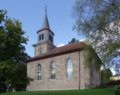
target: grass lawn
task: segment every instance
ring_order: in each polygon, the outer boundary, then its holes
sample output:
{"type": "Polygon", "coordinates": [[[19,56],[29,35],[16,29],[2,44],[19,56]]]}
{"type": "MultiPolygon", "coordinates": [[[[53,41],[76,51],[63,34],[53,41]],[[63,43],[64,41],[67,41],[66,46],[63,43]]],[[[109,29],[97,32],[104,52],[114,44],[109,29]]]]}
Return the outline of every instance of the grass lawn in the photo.
{"type": "Polygon", "coordinates": [[[114,89],[90,89],[88,90],[68,90],[54,91],[28,91],[14,92],[0,93],[0,95],[114,95],[114,89]]]}

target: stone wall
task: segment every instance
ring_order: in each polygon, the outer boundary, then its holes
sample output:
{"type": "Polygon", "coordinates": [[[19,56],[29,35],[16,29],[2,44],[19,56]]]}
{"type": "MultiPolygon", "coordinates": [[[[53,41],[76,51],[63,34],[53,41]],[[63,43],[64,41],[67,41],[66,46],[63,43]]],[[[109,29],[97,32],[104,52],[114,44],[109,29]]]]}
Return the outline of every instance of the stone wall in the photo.
{"type": "MultiPolygon", "coordinates": [[[[57,90],[66,90],[75,89],[79,89],[79,52],[73,52],[75,53],[71,53],[62,55],[49,58],[27,63],[27,76],[34,79],[34,81],[32,82],[29,83],[31,84],[27,86],[27,90],[57,90]],[[67,78],[67,61],[70,57],[71,58],[73,63],[73,78],[67,78]],[[55,62],[55,79],[50,79],[51,73],[50,66],[53,61],[55,62]],[[41,80],[37,80],[37,65],[40,64],[41,64],[41,80]]],[[[90,71],[89,69],[85,69],[84,67],[83,60],[84,62],[83,51],[81,51],[80,54],[80,89],[85,89],[85,83],[90,83],[90,78],[89,71],[90,71]]]]}
{"type": "Polygon", "coordinates": [[[34,56],[40,55],[39,54],[38,48],[39,49],[41,46],[42,48],[42,53],[45,53],[50,50],[56,47],[51,43],[47,41],[46,41],[42,43],[38,43],[35,47],[34,45],[34,56]]]}
{"type": "MultiPolygon", "coordinates": [[[[84,59],[84,54],[87,54],[87,52],[86,51],[81,51],[81,54],[80,55],[81,57],[80,58],[81,58],[81,63],[82,63],[82,66],[81,66],[81,72],[80,72],[82,77],[81,77],[81,89],[84,89],[85,88],[85,84],[84,83],[86,83],[91,85],[91,88],[95,87],[101,84],[101,74],[100,71],[98,72],[94,70],[93,68],[90,67],[89,69],[88,69],[84,67],[84,61],[86,60],[84,59]],[[93,69],[92,71],[92,75],[91,75],[91,69],[93,69]],[[83,78],[83,76],[85,77],[83,78]],[[85,75],[85,76],[84,76],[85,75]]],[[[96,56],[98,56],[96,55],[96,56]]],[[[94,58],[93,59],[94,60],[94,58]]]]}
{"type": "Polygon", "coordinates": [[[91,83],[91,88],[98,86],[101,84],[101,73],[99,72],[95,72],[97,71],[93,70],[93,76],[91,76],[91,81],[90,79],[91,83]]]}
{"type": "Polygon", "coordinates": [[[54,48],[55,48],[55,46],[49,42],[47,42],[47,51],[49,51],[54,48]]]}
{"type": "Polygon", "coordinates": [[[80,54],[80,89],[85,89],[85,83],[90,84],[90,76],[89,71],[91,71],[87,68],[85,68],[84,64],[85,58],[84,60],[84,55],[85,51],[81,51],[80,54]]]}
{"type": "Polygon", "coordinates": [[[40,55],[39,54],[38,48],[39,49],[41,46],[42,48],[42,53],[48,52],[47,51],[47,43],[48,42],[44,43],[38,45],[34,47],[34,56],[40,55]]]}

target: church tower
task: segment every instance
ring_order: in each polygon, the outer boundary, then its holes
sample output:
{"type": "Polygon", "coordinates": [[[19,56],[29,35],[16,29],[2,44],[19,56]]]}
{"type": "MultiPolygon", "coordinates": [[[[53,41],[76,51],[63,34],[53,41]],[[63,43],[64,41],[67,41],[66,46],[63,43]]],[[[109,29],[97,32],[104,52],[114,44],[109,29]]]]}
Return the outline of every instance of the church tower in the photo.
{"type": "Polygon", "coordinates": [[[45,15],[44,20],[42,26],[42,28],[41,29],[37,31],[37,44],[32,45],[34,48],[34,56],[36,56],[40,54],[45,53],[54,48],[55,48],[54,43],[53,45],[54,39],[54,34],[50,29],[50,28],[47,16],[47,10],[45,10],[45,15]]]}

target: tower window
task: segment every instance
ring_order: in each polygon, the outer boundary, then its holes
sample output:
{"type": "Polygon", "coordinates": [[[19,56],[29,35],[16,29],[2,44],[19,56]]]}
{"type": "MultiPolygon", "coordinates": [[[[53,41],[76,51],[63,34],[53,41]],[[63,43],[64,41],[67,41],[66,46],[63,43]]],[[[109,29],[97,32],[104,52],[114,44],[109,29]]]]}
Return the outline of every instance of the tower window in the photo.
{"type": "Polygon", "coordinates": [[[41,40],[41,35],[39,35],[39,40],[41,40]]]}
{"type": "Polygon", "coordinates": [[[44,39],[44,34],[40,34],[42,35],[39,35],[39,41],[44,39]]]}
{"type": "Polygon", "coordinates": [[[42,39],[44,39],[44,34],[42,34],[42,39]]]}
{"type": "Polygon", "coordinates": [[[49,36],[49,40],[52,42],[53,42],[53,38],[50,34],[49,36]]]}

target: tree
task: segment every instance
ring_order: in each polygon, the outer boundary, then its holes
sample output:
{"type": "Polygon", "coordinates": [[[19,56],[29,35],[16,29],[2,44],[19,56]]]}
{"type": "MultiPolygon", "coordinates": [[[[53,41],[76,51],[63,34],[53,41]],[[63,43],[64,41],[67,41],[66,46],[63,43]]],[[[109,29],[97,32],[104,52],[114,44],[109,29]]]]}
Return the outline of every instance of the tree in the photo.
{"type": "Polygon", "coordinates": [[[74,39],[76,38],[71,38],[73,39],[69,42],[67,43],[71,44],[77,42],[79,42],[79,40],[74,39]]]}
{"type": "Polygon", "coordinates": [[[110,69],[108,68],[107,68],[101,71],[101,82],[104,83],[109,83],[110,78],[112,75],[112,73],[110,69]]]}
{"type": "MultiPolygon", "coordinates": [[[[7,16],[6,15],[7,11],[1,10],[0,11],[0,80],[1,78],[0,83],[2,80],[2,83],[7,85],[12,84],[10,85],[14,88],[16,88],[15,84],[16,82],[23,83],[23,80],[19,80],[19,78],[16,79],[17,75],[16,77],[16,73],[17,71],[18,69],[19,71],[17,63],[18,65],[19,63],[24,61],[24,59],[31,57],[29,56],[25,53],[24,54],[25,48],[23,45],[23,44],[27,44],[28,38],[24,38],[26,37],[22,36],[26,33],[22,30],[21,26],[22,28],[22,23],[17,20],[13,20],[7,16]]],[[[25,84],[29,84],[29,82],[33,79],[26,77],[28,76],[24,77],[24,79],[25,77],[27,81],[26,83],[24,82],[25,84]]]]}
{"type": "MultiPolygon", "coordinates": [[[[96,51],[97,55],[98,53],[100,58],[104,64],[104,66],[112,66],[113,60],[120,59],[120,43],[119,45],[120,39],[120,4],[120,0],[76,0],[76,1],[73,7],[72,16],[76,19],[76,23],[74,25],[73,29],[78,31],[78,33],[85,36],[90,38],[92,40],[87,40],[93,47],[96,51]]],[[[85,47],[86,49],[88,48],[86,47],[85,47]]]]}
{"type": "Polygon", "coordinates": [[[5,92],[7,88],[8,87],[4,84],[6,83],[2,83],[4,82],[4,78],[0,75],[0,93],[5,92]]]}
{"type": "Polygon", "coordinates": [[[11,81],[11,84],[14,84],[11,86],[11,88],[14,88],[16,91],[25,91],[26,90],[27,82],[29,82],[29,79],[27,78],[27,66],[25,65],[25,63],[18,63],[18,64],[16,64],[15,76],[13,81],[11,81]],[[14,80],[17,80],[17,81],[14,81],[14,80]],[[13,83],[12,83],[13,82],[13,83]]]}
{"type": "Polygon", "coordinates": [[[25,63],[26,64],[25,60],[29,59],[30,58],[31,58],[28,54],[23,51],[19,54],[20,59],[19,60],[20,63],[25,63]]]}

